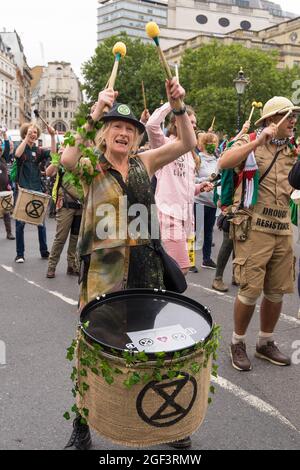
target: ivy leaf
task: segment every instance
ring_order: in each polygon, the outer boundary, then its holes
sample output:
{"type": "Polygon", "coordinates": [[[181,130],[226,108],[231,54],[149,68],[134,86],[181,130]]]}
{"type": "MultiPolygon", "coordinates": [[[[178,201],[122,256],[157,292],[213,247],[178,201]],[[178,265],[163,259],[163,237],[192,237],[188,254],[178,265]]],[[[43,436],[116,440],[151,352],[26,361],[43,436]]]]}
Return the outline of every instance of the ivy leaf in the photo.
{"type": "Polygon", "coordinates": [[[71,418],[69,412],[66,412],[63,416],[65,420],[69,421],[71,418]]]}
{"type": "Polygon", "coordinates": [[[144,375],[143,373],[142,380],[144,384],[148,383],[151,379],[151,375],[147,373],[145,373],[144,375]]]}
{"type": "Polygon", "coordinates": [[[177,374],[178,373],[174,370],[169,370],[167,374],[169,379],[171,380],[175,378],[177,374]]]}
{"type": "Polygon", "coordinates": [[[71,409],[72,412],[78,414],[79,414],[79,412],[78,408],[76,404],[75,403],[71,409]]]}
{"type": "Polygon", "coordinates": [[[148,362],[149,358],[145,352],[144,350],[143,352],[139,352],[136,356],[136,359],[142,362],[148,362]]]}
{"type": "Polygon", "coordinates": [[[106,382],[108,385],[112,385],[114,382],[114,380],[112,376],[108,375],[104,377],[106,382]]]}

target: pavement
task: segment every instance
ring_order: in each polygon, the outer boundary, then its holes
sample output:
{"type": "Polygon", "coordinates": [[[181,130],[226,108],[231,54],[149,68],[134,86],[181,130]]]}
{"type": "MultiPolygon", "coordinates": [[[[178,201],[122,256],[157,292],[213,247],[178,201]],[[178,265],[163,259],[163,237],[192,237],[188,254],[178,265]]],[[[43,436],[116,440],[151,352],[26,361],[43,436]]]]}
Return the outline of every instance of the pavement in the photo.
{"type": "MultiPolygon", "coordinates": [[[[72,429],[71,423],[64,420],[63,415],[73,403],[70,376],[72,365],[65,359],[66,351],[75,335],[78,318],[76,306],[78,295],[78,287],[75,279],[66,275],[66,253],[64,252],[57,269],[57,277],[52,280],[46,279],[47,262],[39,257],[37,228],[26,225],[26,261],[24,265],[15,264],[15,243],[5,239],[3,222],[0,220],[0,296],[1,300],[0,319],[0,449],[39,450],[62,449],[68,440],[72,429]],[[4,348],[6,360],[2,365],[4,348]]],[[[276,339],[281,349],[293,356],[292,367],[278,367],[254,357],[256,337],[259,329],[259,314],[255,315],[250,326],[247,342],[249,355],[253,364],[253,370],[245,374],[232,369],[229,354],[229,345],[233,329],[232,317],[233,303],[238,288],[231,286],[227,294],[220,294],[211,290],[214,271],[201,268],[201,253],[197,251],[198,274],[189,274],[187,295],[201,303],[210,307],[214,321],[222,326],[222,338],[219,353],[219,377],[215,381],[216,392],[203,424],[193,437],[193,450],[238,449],[276,449],[295,450],[300,448],[300,398],[299,389],[300,367],[300,321],[297,317],[299,306],[298,294],[286,296],[276,334],[276,339]]],[[[125,449],[93,434],[93,449],[98,450],[125,449]]],[[[51,219],[47,221],[48,242],[50,248],[55,232],[55,221],[51,219]]],[[[216,259],[222,235],[215,229],[213,258],[216,259]]],[[[231,278],[231,265],[226,268],[224,280],[230,284],[231,278]]],[[[157,446],[151,449],[168,450],[168,446],[157,446]]],[[[295,251],[299,255],[298,244],[295,251]]]]}

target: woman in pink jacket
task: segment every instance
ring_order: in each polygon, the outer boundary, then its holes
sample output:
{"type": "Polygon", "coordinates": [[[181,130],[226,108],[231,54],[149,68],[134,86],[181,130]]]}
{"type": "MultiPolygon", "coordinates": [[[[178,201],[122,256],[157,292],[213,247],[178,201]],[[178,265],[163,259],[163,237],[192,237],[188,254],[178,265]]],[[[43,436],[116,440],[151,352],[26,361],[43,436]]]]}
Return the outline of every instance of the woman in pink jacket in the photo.
{"type": "MultiPolygon", "coordinates": [[[[175,161],[165,166],[156,173],[157,183],[155,196],[158,214],[160,223],[161,235],[164,246],[169,255],[175,259],[181,268],[184,274],[188,272],[190,265],[187,240],[194,234],[194,216],[193,212],[194,198],[200,191],[212,190],[212,185],[208,183],[195,184],[195,173],[197,162],[196,154],[192,152],[188,152],[175,161]]],[[[157,148],[163,145],[169,141],[177,139],[177,131],[174,112],[171,117],[171,123],[168,129],[168,136],[165,135],[161,126],[164,122],[167,116],[172,110],[168,102],[152,114],[147,123],[146,128],[148,135],[151,148],[157,148]]],[[[187,105],[187,111],[190,121],[196,131],[196,118],[194,110],[187,105]]]]}

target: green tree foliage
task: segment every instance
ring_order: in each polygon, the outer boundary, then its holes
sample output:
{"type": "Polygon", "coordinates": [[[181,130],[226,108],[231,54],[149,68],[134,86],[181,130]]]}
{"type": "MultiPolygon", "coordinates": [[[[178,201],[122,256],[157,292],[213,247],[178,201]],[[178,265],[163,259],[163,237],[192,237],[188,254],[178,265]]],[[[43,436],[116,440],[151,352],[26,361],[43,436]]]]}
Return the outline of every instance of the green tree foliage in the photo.
{"type": "MultiPolygon", "coordinates": [[[[278,95],[286,96],[291,99],[294,92],[292,86],[293,82],[299,78],[299,68],[295,67],[291,69],[286,68],[282,70],[277,68],[279,58],[276,52],[267,53],[257,49],[248,49],[241,45],[234,45],[226,46],[215,41],[196,50],[188,49],[185,53],[182,60],[180,70],[181,81],[187,92],[187,102],[195,108],[197,115],[199,128],[208,129],[212,122],[213,117],[216,116],[215,130],[226,131],[231,135],[235,133],[237,122],[237,96],[233,82],[242,66],[246,77],[251,80],[242,99],[242,119],[246,120],[250,113],[252,101],[259,101],[264,103],[273,96],[278,95]]],[[[253,122],[260,117],[257,109],[254,115],[253,122]]]]}
{"type": "MultiPolygon", "coordinates": [[[[242,66],[246,77],[251,80],[242,99],[242,121],[248,118],[253,100],[264,103],[273,96],[280,95],[290,98],[297,96],[300,103],[300,80],[298,84],[299,94],[293,87],[293,83],[300,78],[300,71],[298,67],[278,69],[279,53],[263,50],[246,48],[241,45],[224,45],[215,41],[195,50],[189,49],[185,52],[181,62],[180,71],[180,79],[187,92],[186,102],[195,108],[198,119],[198,127],[202,129],[208,129],[212,122],[214,116],[216,116],[215,129],[231,134],[235,134],[237,123],[237,107],[238,101],[233,81],[242,66]]],[[[127,55],[121,62],[115,88],[119,93],[118,101],[126,103],[132,107],[135,114],[139,117],[143,109],[143,101],[141,84],[144,80],[148,107],[151,113],[160,105],[161,100],[166,100],[165,85],[165,74],[161,67],[155,45],[146,45],[140,40],[133,40],[123,33],[118,36],[110,37],[98,46],[90,60],[83,65],[84,90],[89,102],[84,104],[80,107],[74,124],[79,125],[88,112],[91,106],[97,99],[99,91],[105,87],[110,76],[114,61],[112,50],[114,45],[118,41],[124,41],[127,47],[127,55]]],[[[259,111],[255,110],[252,123],[259,117],[259,111]]]]}
{"type": "Polygon", "coordinates": [[[121,41],[125,43],[127,47],[127,53],[126,57],[121,59],[118,75],[116,82],[115,88],[119,93],[118,101],[123,102],[131,106],[135,114],[139,117],[143,110],[142,81],[144,81],[148,110],[153,111],[159,106],[162,99],[166,100],[165,84],[164,86],[165,79],[164,74],[160,65],[157,52],[153,46],[144,44],[141,40],[133,40],[123,33],[119,36],[114,36],[107,39],[98,46],[93,57],[83,65],[83,74],[85,83],[83,89],[86,93],[88,99],[91,105],[97,100],[98,94],[106,85],[111,73],[114,61],[114,57],[112,51],[114,45],[117,41],[121,41]]]}

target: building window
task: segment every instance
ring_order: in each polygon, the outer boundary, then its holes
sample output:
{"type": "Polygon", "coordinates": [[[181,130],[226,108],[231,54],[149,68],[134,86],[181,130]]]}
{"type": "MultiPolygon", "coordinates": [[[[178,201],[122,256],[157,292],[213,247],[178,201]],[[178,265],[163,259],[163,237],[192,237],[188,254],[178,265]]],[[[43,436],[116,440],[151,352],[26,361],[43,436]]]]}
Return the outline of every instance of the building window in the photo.
{"type": "Polygon", "coordinates": [[[52,107],[55,108],[56,106],[56,99],[52,99],[52,107]]]}
{"type": "Polygon", "coordinates": [[[251,24],[250,22],[245,20],[246,21],[242,21],[240,24],[241,28],[244,30],[250,30],[251,28],[251,24]]]}
{"type": "Polygon", "coordinates": [[[219,21],[220,26],[224,27],[228,27],[230,25],[230,21],[227,18],[223,17],[224,18],[220,18],[219,21]]]}
{"type": "Polygon", "coordinates": [[[66,99],[64,99],[64,108],[67,108],[68,106],[68,100],[66,99]]]}
{"type": "Polygon", "coordinates": [[[65,117],[67,120],[68,116],[68,112],[65,112],[65,117]]]}
{"type": "Polygon", "coordinates": [[[196,17],[196,21],[200,24],[206,24],[208,22],[208,18],[204,15],[199,15],[196,17]]]}
{"type": "Polygon", "coordinates": [[[52,118],[55,118],[55,112],[52,112],[52,118]]]}
{"type": "Polygon", "coordinates": [[[60,122],[59,122],[55,124],[54,129],[59,132],[66,132],[67,130],[67,129],[64,123],[60,122]]]}

